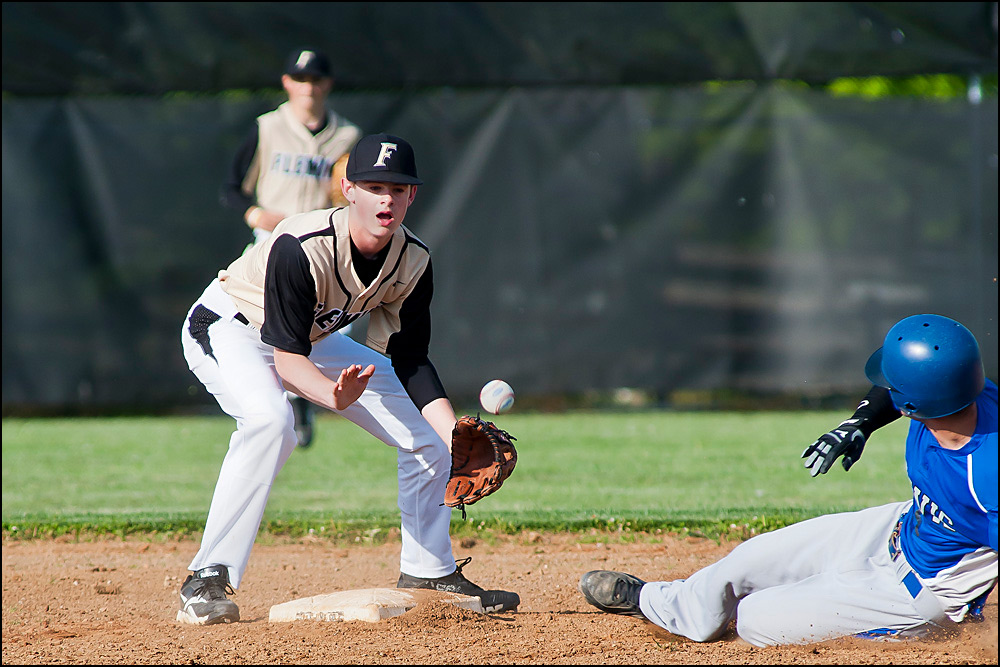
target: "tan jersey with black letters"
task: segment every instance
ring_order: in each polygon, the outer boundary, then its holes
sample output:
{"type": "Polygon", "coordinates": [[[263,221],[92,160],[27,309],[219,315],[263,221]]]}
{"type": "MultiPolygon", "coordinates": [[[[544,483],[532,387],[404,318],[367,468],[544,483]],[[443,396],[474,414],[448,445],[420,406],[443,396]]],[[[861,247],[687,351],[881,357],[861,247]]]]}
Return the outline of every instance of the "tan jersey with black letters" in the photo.
{"type": "Polygon", "coordinates": [[[396,230],[390,242],[387,256],[377,277],[367,287],[353,269],[347,207],[317,210],[289,217],[282,221],[267,240],[253,247],[219,273],[219,280],[242,314],[258,329],[264,324],[265,276],[269,254],[276,241],[283,235],[291,235],[297,239],[307,260],[316,291],[310,339],[314,343],[368,313],[367,345],[384,355],[390,336],[400,330],[400,307],[430,263],[428,247],[403,226],[396,230]]]}
{"type": "Polygon", "coordinates": [[[332,169],[337,160],[348,154],[361,136],[361,129],[332,111],[327,111],[327,126],[315,136],[293,115],[289,102],[285,102],[274,110],[258,117],[258,146],[242,184],[242,191],[249,196],[255,196],[259,206],[289,215],[331,207],[330,189],[332,169]]]}

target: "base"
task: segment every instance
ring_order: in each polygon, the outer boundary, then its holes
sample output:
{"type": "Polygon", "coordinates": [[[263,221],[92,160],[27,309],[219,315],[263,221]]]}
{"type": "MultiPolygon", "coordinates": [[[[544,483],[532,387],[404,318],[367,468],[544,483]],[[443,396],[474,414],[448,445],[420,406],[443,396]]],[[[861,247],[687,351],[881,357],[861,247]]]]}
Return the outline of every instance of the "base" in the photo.
{"type": "Polygon", "coordinates": [[[348,621],[357,620],[373,622],[400,615],[422,603],[440,601],[479,613],[484,613],[480,598],[428,589],[409,589],[375,588],[344,591],[298,599],[272,606],[269,615],[269,622],[284,622],[300,620],[317,621],[348,621]]]}

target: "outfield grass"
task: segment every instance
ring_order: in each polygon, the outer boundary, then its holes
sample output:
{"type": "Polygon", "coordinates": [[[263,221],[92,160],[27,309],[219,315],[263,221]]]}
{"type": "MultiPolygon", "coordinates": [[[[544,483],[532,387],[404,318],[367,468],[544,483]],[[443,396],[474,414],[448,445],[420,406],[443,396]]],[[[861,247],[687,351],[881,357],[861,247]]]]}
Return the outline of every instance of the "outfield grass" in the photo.
{"type": "MultiPolygon", "coordinates": [[[[801,465],[800,452],[817,436],[844,419],[843,412],[651,412],[508,414],[494,420],[517,437],[519,458],[516,470],[501,491],[468,508],[467,523],[488,523],[507,528],[565,529],[590,525],[675,528],[744,521],[768,527],[831,511],[848,510],[904,499],[910,495],[902,454],[907,420],[899,420],[875,434],[860,463],[848,474],[838,465],[829,474],[813,479],[801,465]]],[[[6,535],[34,526],[53,531],[106,527],[113,530],[197,530],[203,523],[234,422],[226,416],[60,419],[4,419],[2,426],[2,519],[6,535]]],[[[397,525],[395,452],[342,418],[330,414],[319,417],[316,441],[309,450],[296,450],[275,482],[265,519],[265,526],[302,530],[311,525],[397,525]]]]}

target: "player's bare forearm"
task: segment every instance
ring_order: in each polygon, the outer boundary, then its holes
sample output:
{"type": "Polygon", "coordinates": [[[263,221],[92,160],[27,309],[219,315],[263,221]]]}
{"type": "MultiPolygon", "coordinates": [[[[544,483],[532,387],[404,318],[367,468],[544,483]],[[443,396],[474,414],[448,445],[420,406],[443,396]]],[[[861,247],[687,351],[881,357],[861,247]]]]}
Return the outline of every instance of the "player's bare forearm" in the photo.
{"type": "Polygon", "coordinates": [[[364,391],[375,370],[374,364],[364,368],[357,364],[353,364],[342,370],[339,377],[336,381],[329,379],[305,356],[281,350],[275,349],[275,368],[287,388],[299,395],[317,404],[332,410],[343,410],[359,398],[364,391]]]}
{"type": "Polygon", "coordinates": [[[427,404],[421,411],[422,415],[448,446],[450,451],[452,440],[452,432],[457,421],[457,418],[449,399],[443,397],[434,400],[427,404]]]}

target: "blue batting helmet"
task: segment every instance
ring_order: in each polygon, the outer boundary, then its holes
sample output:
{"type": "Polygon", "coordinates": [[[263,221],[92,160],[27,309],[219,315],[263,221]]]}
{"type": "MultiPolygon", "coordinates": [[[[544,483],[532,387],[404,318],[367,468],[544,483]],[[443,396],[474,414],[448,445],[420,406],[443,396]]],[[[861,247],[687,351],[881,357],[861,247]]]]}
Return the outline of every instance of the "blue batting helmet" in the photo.
{"type": "Polygon", "coordinates": [[[888,388],[894,405],[906,416],[927,419],[950,415],[970,405],[984,388],[984,373],[979,345],[971,332],[957,321],[939,315],[923,314],[903,318],[889,330],[882,346],[871,355],[865,367],[866,376],[874,384],[888,388]]]}

